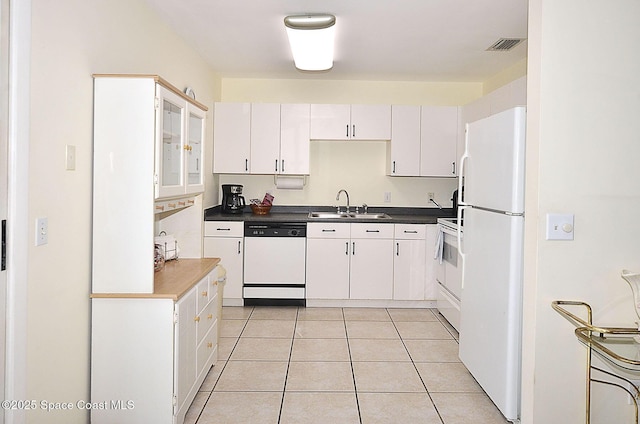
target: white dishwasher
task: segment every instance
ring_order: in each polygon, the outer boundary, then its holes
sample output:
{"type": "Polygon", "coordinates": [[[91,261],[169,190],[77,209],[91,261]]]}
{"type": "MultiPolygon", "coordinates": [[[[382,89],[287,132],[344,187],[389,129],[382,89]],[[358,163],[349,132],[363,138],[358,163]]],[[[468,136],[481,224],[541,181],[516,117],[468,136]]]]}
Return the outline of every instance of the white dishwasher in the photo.
{"type": "Polygon", "coordinates": [[[306,223],[258,222],[245,221],[244,272],[243,297],[245,305],[290,305],[305,306],[306,256],[306,223]]]}

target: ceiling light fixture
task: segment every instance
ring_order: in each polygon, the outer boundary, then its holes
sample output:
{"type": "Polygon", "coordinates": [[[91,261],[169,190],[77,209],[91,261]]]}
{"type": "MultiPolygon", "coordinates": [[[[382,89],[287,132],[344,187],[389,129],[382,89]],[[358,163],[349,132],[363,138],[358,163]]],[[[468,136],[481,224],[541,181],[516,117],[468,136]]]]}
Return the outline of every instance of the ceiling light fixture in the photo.
{"type": "Polygon", "coordinates": [[[324,71],[333,68],[333,61],[335,30],[335,16],[328,14],[319,14],[313,15],[309,14],[307,15],[298,15],[285,17],[284,21],[296,68],[305,71],[324,71]]]}

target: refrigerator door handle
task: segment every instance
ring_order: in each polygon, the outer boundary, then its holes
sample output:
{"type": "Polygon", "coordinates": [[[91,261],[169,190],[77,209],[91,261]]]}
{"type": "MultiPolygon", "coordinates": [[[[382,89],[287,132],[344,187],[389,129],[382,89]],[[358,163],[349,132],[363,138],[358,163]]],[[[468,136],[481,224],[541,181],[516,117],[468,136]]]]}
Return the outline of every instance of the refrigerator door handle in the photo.
{"type": "Polygon", "coordinates": [[[469,206],[459,206],[458,209],[457,218],[459,223],[457,230],[457,239],[458,253],[461,258],[461,264],[457,265],[460,266],[462,270],[461,275],[462,280],[461,285],[461,289],[464,289],[464,283],[465,279],[464,277],[465,269],[464,265],[465,259],[465,254],[463,248],[462,238],[462,234],[463,226],[459,224],[463,222],[462,221],[462,210],[472,208],[469,206]]]}
{"type": "MultiPolygon", "coordinates": [[[[465,150],[459,161],[458,178],[458,205],[464,205],[464,202],[462,201],[463,185],[463,181],[465,173],[465,163],[469,157],[468,152],[468,141],[469,125],[468,122],[465,126],[465,150]]],[[[461,217],[460,212],[458,215],[458,219],[462,218],[461,217]]]]}

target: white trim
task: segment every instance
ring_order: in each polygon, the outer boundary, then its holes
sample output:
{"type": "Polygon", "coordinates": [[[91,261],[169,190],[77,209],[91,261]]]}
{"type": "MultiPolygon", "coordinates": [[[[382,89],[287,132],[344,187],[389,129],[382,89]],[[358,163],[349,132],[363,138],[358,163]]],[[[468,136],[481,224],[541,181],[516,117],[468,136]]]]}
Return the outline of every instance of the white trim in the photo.
{"type": "MultiPolygon", "coordinates": [[[[28,187],[30,116],[30,65],[31,43],[31,0],[10,0],[9,74],[8,171],[8,237],[9,249],[7,261],[7,313],[5,399],[26,399],[27,355],[27,328],[28,234],[28,187]]],[[[8,424],[21,424],[26,422],[25,411],[6,409],[4,421],[8,424]]]]}

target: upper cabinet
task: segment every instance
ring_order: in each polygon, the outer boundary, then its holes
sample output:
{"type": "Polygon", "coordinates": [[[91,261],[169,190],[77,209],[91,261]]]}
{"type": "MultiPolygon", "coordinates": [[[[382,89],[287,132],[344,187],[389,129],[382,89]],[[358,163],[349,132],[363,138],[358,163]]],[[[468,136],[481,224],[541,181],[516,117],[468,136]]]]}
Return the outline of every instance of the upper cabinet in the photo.
{"type": "Polygon", "coordinates": [[[389,140],[391,136],[391,105],[351,105],[311,104],[310,138],[316,140],[389,140]]]}
{"type": "Polygon", "coordinates": [[[251,114],[251,103],[215,103],[214,108],[214,146],[213,169],[213,173],[249,173],[250,168],[251,114]]]}
{"type": "Polygon", "coordinates": [[[213,173],[241,174],[291,174],[300,175],[309,174],[309,161],[310,145],[309,134],[310,104],[239,103],[216,103],[214,121],[214,160],[213,173]]]}
{"type": "Polygon", "coordinates": [[[392,125],[391,142],[387,145],[388,156],[387,174],[394,176],[419,176],[420,172],[420,161],[421,143],[420,128],[421,110],[420,106],[392,105],[392,125]]]}
{"type": "Polygon", "coordinates": [[[434,177],[455,177],[457,174],[457,159],[456,154],[457,150],[458,120],[458,114],[459,108],[454,106],[422,106],[421,111],[421,134],[420,175],[434,177]]]}
{"type": "Polygon", "coordinates": [[[414,106],[392,105],[392,135],[388,150],[387,174],[393,176],[456,177],[456,159],[458,124],[458,107],[438,106],[414,106]]]}
{"type": "Polygon", "coordinates": [[[156,87],[157,106],[156,111],[157,139],[156,152],[156,168],[155,173],[157,182],[155,196],[158,199],[204,192],[202,165],[205,125],[205,111],[199,107],[187,101],[175,92],[159,84],[156,87]]]}

